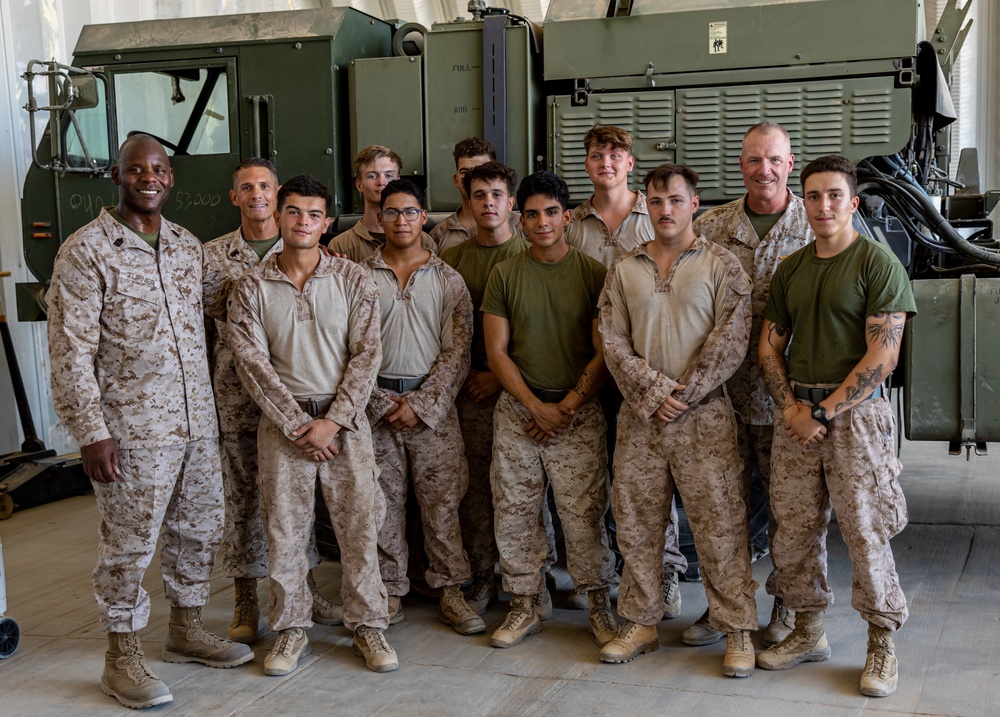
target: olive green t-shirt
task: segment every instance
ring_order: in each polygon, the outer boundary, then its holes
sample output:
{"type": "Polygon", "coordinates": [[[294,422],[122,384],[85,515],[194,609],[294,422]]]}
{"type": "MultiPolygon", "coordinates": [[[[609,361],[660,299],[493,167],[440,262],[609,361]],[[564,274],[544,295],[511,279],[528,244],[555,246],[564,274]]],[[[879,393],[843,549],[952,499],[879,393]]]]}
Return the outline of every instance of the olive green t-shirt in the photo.
{"type": "Polygon", "coordinates": [[[460,274],[468,287],[473,304],[474,314],[474,330],[472,342],[472,359],[474,363],[487,361],[481,309],[489,275],[496,264],[523,252],[530,246],[521,234],[515,234],[506,242],[497,246],[482,246],[472,238],[448,249],[441,254],[441,259],[460,274]]]}
{"type": "Polygon", "coordinates": [[[772,281],[770,295],[763,314],[766,319],[792,331],[787,368],[789,379],[806,384],[841,383],[867,352],[865,319],[879,312],[906,312],[911,316],[916,313],[916,306],[905,270],[894,255],[882,245],[866,237],[859,237],[850,247],[831,258],[818,258],[812,243],[785,258],[778,266],[772,281]]]}
{"type": "Polygon", "coordinates": [[[591,325],[598,315],[597,304],[607,271],[602,264],[570,246],[570,252],[564,259],[553,264],[541,263],[527,251],[497,264],[489,276],[482,305],[482,312],[506,318],[510,323],[510,338],[508,352],[528,386],[535,389],[571,389],[594,354],[591,325]]]}
{"type": "Polygon", "coordinates": [[[744,210],[758,238],[763,240],[770,231],[781,218],[784,214],[785,210],[776,213],[762,214],[755,212],[749,208],[749,206],[744,200],[744,210]]]}
{"type": "Polygon", "coordinates": [[[277,242],[280,237],[280,233],[271,238],[263,240],[254,241],[246,240],[246,242],[255,252],[261,261],[267,253],[277,242]]]}
{"type": "Polygon", "coordinates": [[[156,251],[158,248],[159,231],[152,233],[143,233],[138,231],[119,216],[115,210],[112,208],[107,211],[112,217],[122,225],[127,228],[144,241],[152,248],[156,251]]]}

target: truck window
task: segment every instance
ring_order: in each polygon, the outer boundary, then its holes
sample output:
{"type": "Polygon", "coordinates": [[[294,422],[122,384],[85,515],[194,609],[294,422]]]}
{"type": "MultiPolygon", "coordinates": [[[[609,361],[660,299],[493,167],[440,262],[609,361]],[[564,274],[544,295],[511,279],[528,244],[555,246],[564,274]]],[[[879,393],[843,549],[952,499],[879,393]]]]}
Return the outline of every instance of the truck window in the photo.
{"type": "Polygon", "coordinates": [[[219,67],[174,69],[121,73],[114,76],[116,115],[119,141],[138,131],[156,137],[172,155],[230,154],[230,115],[228,103],[226,67],[219,67]]]}
{"type": "Polygon", "coordinates": [[[64,161],[67,167],[76,168],[89,168],[95,170],[106,170],[110,162],[111,150],[109,142],[106,80],[103,76],[95,75],[98,98],[97,107],[67,111],[63,113],[62,121],[65,153],[64,161]]]}

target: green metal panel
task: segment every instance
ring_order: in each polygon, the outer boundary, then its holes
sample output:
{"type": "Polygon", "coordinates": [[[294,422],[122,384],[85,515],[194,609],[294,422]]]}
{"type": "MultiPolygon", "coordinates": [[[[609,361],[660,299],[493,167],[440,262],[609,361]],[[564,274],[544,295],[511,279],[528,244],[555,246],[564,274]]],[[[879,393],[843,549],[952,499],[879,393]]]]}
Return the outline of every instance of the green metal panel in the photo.
{"type": "MultiPolygon", "coordinates": [[[[459,206],[459,196],[452,182],[455,166],[452,152],[457,141],[472,136],[483,136],[483,52],[482,23],[463,22],[436,25],[426,34],[424,54],[427,191],[428,208],[434,211],[451,211],[459,206]]],[[[507,163],[522,176],[534,169],[537,140],[540,130],[535,109],[540,98],[529,28],[523,25],[508,25],[506,31],[507,163]]]]}
{"type": "Polygon", "coordinates": [[[586,154],[582,140],[587,131],[597,125],[610,125],[623,128],[633,136],[633,152],[636,162],[629,184],[632,189],[642,188],[642,178],[647,171],[663,163],[675,160],[674,91],[652,91],[597,94],[591,95],[586,106],[572,106],[570,96],[551,96],[548,101],[549,119],[548,168],[562,177],[569,186],[573,203],[583,202],[592,192],[592,186],[584,168],[586,154]]]}
{"type": "Polygon", "coordinates": [[[741,195],[745,190],[739,170],[742,137],[747,128],[765,119],[781,124],[788,130],[796,160],[790,183],[793,190],[798,191],[798,173],[810,160],[825,154],[841,154],[856,162],[871,156],[892,154],[904,146],[910,134],[910,91],[895,88],[891,76],[805,82],[677,89],[677,162],[693,167],[701,177],[699,187],[703,201],[722,201],[741,195]]]}
{"type": "MultiPolygon", "coordinates": [[[[356,60],[349,65],[349,79],[351,151],[352,156],[364,147],[375,144],[389,145],[403,160],[403,176],[425,175],[422,75],[421,57],[390,57],[356,60]]],[[[354,191],[354,212],[364,212],[364,203],[359,193],[354,191]]]]}
{"type": "Polygon", "coordinates": [[[905,373],[904,384],[905,427],[907,439],[915,440],[933,440],[994,442],[1000,440],[1000,364],[996,357],[1000,354],[1000,279],[975,279],[972,275],[958,279],[936,279],[912,281],[918,314],[908,322],[904,338],[905,373]]]}
{"type": "Polygon", "coordinates": [[[608,3],[601,0],[552,0],[545,21],[545,80],[645,75],[651,62],[656,72],[697,72],[724,69],[776,67],[914,56],[923,17],[919,0],[777,0],[766,3],[754,0],[633,0],[630,17],[605,18],[608,3]],[[721,47],[712,41],[725,38],[721,47]]]}

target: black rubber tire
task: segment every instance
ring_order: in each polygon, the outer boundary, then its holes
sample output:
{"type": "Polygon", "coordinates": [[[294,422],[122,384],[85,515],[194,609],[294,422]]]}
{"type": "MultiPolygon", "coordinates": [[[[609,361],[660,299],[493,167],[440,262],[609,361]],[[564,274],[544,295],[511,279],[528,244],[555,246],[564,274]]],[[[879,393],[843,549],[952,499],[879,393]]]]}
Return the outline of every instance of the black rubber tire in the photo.
{"type": "Polygon", "coordinates": [[[0,619],[0,659],[5,659],[13,655],[19,645],[20,635],[20,631],[16,621],[9,617],[4,617],[0,619]]]}

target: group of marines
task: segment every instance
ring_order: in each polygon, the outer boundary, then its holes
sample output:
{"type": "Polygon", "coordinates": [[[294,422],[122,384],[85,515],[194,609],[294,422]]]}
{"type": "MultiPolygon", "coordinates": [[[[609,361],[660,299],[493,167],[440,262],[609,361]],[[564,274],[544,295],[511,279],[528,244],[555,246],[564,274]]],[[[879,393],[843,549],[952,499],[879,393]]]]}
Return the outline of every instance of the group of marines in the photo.
{"type": "Polygon", "coordinates": [[[820,157],[802,170],[803,199],[786,188],[795,161],[786,130],[766,121],[747,130],[739,163],[747,194],[698,216],[697,174],[688,167],[664,163],[644,175],[645,194],[627,186],[635,161],[627,131],[596,126],[583,139],[593,195],[573,211],[564,180],[544,170],[519,179],[481,138],[465,139],[454,148],[461,208],[427,234],[422,190],[401,176],[402,160],[387,147],[367,147],[355,159],[355,183],[366,208],[355,226],[321,246],[333,199],[324,184],[305,174],[280,183],[272,163],[253,157],[234,170],[231,200],[241,211],[240,228],[205,245],[160,215],[174,180],[165,150],[154,138],[139,134],[124,142],[112,174],[121,199],[61,246],[47,298],[54,406],[80,443],[84,467],[94,484],[102,521],[94,588],[109,645],[101,688],[129,708],[170,702],[170,690],[149,670],[136,634],[148,621],[149,599],[140,583],[162,531],[161,567],[171,615],[163,660],[230,667],[249,661],[262,630],[256,580],[270,578],[269,625],[278,636],[263,663],[266,675],[288,675],[310,649],[306,631],[316,621],[354,631],[354,650],[377,673],[399,668],[383,631],[404,618],[402,598],[409,592],[406,498],[411,481],[423,528],[427,586],[440,594],[439,620],[465,636],[487,630],[482,616],[497,595],[497,563],[510,610],[489,641],[498,648],[513,647],[553,615],[545,574],[555,556],[549,490],[565,537],[566,564],[575,588],[568,604],[586,609],[602,662],[623,663],[659,648],[658,621],[681,614],[677,574],[687,566],[679,547],[675,490],[683,501],[698,553],[709,609],[682,634],[689,646],[726,641],[723,674],[738,677],[831,657],[821,617],[834,600],[826,578],[826,530],[834,508],[853,566],[853,605],[870,625],[862,694],[889,696],[898,682],[893,635],[908,615],[888,542],[907,522],[885,381],[897,362],[905,319],[916,311],[904,270],[889,250],[855,231],[856,171],[843,157],[820,157]],[[775,601],[759,655],[750,637],[758,627],[749,549],[748,494],[755,472],[766,490],[773,568],[764,587],[775,601]],[[323,596],[311,574],[319,562],[313,530],[317,486],[328,508],[342,559],[340,600],[323,596]],[[204,629],[200,615],[220,540],[224,571],[235,580],[236,606],[227,641],[204,629]],[[624,564],[619,586],[606,521],[610,507],[624,564]],[[202,314],[212,317],[208,347],[202,314]]]}

